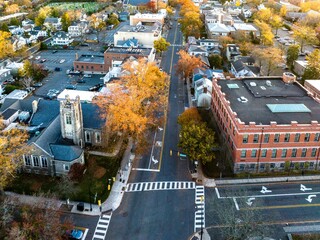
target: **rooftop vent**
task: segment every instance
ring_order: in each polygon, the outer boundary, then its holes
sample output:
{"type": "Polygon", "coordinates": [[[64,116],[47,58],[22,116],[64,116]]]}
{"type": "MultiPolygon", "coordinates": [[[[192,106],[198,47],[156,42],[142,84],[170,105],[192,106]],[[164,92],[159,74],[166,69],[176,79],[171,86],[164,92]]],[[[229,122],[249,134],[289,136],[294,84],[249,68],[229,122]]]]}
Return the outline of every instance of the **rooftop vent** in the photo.
{"type": "Polygon", "coordinates": [[[250,82],[250,86],[257,86],[255,82],[250,82]]]}
{"type": "Polygon", "coordinates": [[[263,90],[266,90],[266,87],[265,86],[261,86],[259,87],[263,90]]]}
{"type": "Polygon", "coordinates": [[[272,85],[270,80],[267,80],[266,83],[267,86],[271,87],[272,85]]]}

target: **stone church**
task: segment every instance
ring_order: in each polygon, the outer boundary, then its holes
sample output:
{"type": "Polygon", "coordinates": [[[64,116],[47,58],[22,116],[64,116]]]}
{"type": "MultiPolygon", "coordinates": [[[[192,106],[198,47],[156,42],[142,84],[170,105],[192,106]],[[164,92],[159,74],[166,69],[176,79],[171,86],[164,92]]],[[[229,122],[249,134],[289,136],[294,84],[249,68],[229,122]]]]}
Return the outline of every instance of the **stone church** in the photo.
{"type": "Polygon", "coordinates": [[[6,99],[0,110],[1,115],[6,117],[15,116],[11,124],[20,125],[20,122],[28,123],[26,129],[30,136],[28,144],[32,147],[31,153],[23,156],[24,160],[23,170],[30,173],[42,174],[56,176],[66,175],[69,172],[71,165],[78,162],[84,164],[84,146],[99,146],[102,142],[102,129],[106,121],[101,119],[98,106],[91,103],[81,102],[79,96],[72,100],[68,95],[62,100],[52,100],[38,99],[32,96],[22,100],[10,99],[6,99]]]}

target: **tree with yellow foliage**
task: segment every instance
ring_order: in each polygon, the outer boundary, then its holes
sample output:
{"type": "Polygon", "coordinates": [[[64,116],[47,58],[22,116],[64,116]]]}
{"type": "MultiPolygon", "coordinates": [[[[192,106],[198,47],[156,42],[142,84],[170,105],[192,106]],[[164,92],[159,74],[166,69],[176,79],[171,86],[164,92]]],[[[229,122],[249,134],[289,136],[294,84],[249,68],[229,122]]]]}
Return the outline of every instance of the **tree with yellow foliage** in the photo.
{"type": "Polygon", "coordinates": [[[285,17],[287,13],[287,9],[286,6],[282,6],[280,9],[279,14],[281,17],[285,17]]]}
{"type": "Polygon", "coordinates": [[[38,26],[42,26],[47,16],[48,18],[51,14],[52,10],[50,7],[46,6],[47,7],[40,8],[39,13],[38,11],[38,15],[35,19],[35,25],[38,26]]]}
{"type": "Polygon", "coordinates": [[[192,73],[195,68],[198,68],[203,66],[203,64],[199,58],[195,56],[189,55],[186,51],[182,50],[181,49],[178,53],[179,57],[179,60],[175,66],[178,73],[180,73],[182,77],[185,81],[190,77],[192,73]]]}
{"type": "Polygon", "coordinates": [[[181,30],[185,37],[186,38],[189,36],[194,36],[195,38],[199,38],[201,33],[201,29],[203,25],[203,22],[201,21],[199,13],[195,12],[187,12],[179,21],[179,22],[181,25],[181,30]]]}
{"type": "Polygon", "coordinates": [[[254,14],[254,18],[261,21],[268,22],[270,21],[273,15],[272,10],[269,8],[264,8],[258,11],[254,14]]]}
{"type": "Polygon", "coordinates": [[[19,12],[19,8],[18,4],[10,4],[6,6],[5,11],[6,14],[11,14],[19,12]]]}
{"type": "Polygon", "coordinates": [[[273,44],[273,40],[274,36],[272,32],[271,28],[268,24],[263,21],[257,19],[255,20],[254,21],[255,25],[259,28],[260,34],[260,39],[262,44],[266,46],[272,45],[273,44]]]}
{"type": "Polygon", "coordinates": [[[13,53],[14,53],[12,44],[10,40],[11,33],[10,32],[0,31],[0,59],[6,58],[7,57],[13,55],[13,53]]]}
{"type": "Polygon", "coordinates": [[[137,61],[128,61],[123,65],[123,69],[126,74],[121,77],[121,81],[113,85],[110,89],[111,93],[97,98],[94,102],[98,105],[104,118],[107,119],[106,124],[106,128],[113,132],[120,132],[125,135],[129,135],[134,138],[139,142],[143,141],[146,132],[149,128],[157,125],[161,119],[157,118],[157,112],[162,111],[166,103],[166,93],[168,86],[168,77],[166,73],[160,71],[156,64],[147,62],[146,60],[141,58],[137,61]]]}
{"type": "Polygon", "coordinates": [[[0,153],[1,151],[0,158],[0,190],[3,190],[4,188],[14,177],[18,168],[22,165],[22,158],[23,154],[27,153],[26,143],[28,139],[28,134],[24,131],[14,128],[10,130],[5,130],[5,126],[1,121],[0,128],[0,153]]]}
{"type": "Polygon", "coordinates": [[[307,44],[314,44],[318,43],[317,35],[315,29],[301,24],[296,24],[298,25],[294,25],[293,30],[293,36],[294,40],[298,42],[300,46],[300,51],[303,52],[303,47],[307,44]]]}
{"type": "Polygon", "coordinates": [[[270,23],[272,27],[276,30],[276,33],[275,33],[277,37],[278,32],[278,29],[283,26],[283,19],[278,15],[274,14],[271,19],[270,23]]]}
{"type": "Polygon", "coordinates": [[[263,75],[264,73],[267,77],[268,76],[278,67],[278,65],[284,62],[284,60],[282,57],[282,53],[281,49],[274,47],[257,47],[252,51],[252,55],[257,61],[262,69],[263,75]]]}

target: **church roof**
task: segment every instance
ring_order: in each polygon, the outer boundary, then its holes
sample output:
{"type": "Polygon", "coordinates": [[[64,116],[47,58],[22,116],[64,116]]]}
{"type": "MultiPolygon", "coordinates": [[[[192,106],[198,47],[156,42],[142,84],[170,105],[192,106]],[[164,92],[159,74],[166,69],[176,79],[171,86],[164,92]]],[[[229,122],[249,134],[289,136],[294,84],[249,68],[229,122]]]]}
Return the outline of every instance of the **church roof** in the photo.
{"type": "Polygon", "coordinates": [[[48,100],[40,99],[38,102],[38,107],[36,112],[33,116],[30,123],[30,126],[36,126],[40,124],[42,124],[42,127],[46,127],[58,116],[60,112],[59,107],[59,102],[57,101],[48,100]],[[50,108],[50,112],[49,110],[50,108]]]}
{"type": "Polygon", "coordinates": [[[88,103],[81,103],[83,118],[83,125],[84,129],[88,128],[95,129],[100,129],[104,126],[105,122],[105,119],[101,119],[99,111],[99,107],[96,105],[88,103]]]}
{"type": "Polygon", "coordinates": [[[65,161],[70,162],[80,157],[83,152],[83,150],[78,146],[59,145],[57,144],[50,144],[50,148],[55,160],[65,161]]]}

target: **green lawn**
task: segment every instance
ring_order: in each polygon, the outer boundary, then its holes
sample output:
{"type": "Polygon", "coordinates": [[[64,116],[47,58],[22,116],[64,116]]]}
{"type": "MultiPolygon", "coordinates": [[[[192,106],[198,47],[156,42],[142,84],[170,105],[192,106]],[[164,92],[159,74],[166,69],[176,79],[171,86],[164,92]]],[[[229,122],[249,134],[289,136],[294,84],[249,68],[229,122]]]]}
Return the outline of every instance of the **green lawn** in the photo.
{"type": "Polygon", "coordinates": [[[51,3],[46,6],[57,8],[64,11],[67,10],[83,10],[87,13],[92,13],[100,11],[108,5],[107,3],[89,2],[71,2],[73,3],[67,2],[59,2],[55,3],[51,3]]]}
{"type": "MultiPolygon", "coordinates": [[[[89,189],[91,193],[91,201],[93,202],[95,196],[97,193],[96,202],[99,198],[103,203],[111,192],[107,190],[108,183],[108,179],[111,179],[116,176],[126,145],[124,144],[117,157],[105,157],[89,155],[86,159],[87,168],[82,179],[79,183],[71,183],[74,185],[69,189],[77,189],[73,192],[69,192],[68,196],[71,200],[89,202],[89,189]]],[[[51,192],[61,199],[64,199],[60,189],[63,181],[57,177],[23,173],[18,175],[10,185],[6,189],[6,191],[12,191],[17,193],[30,195],[34,194],[51,192]]]]}

